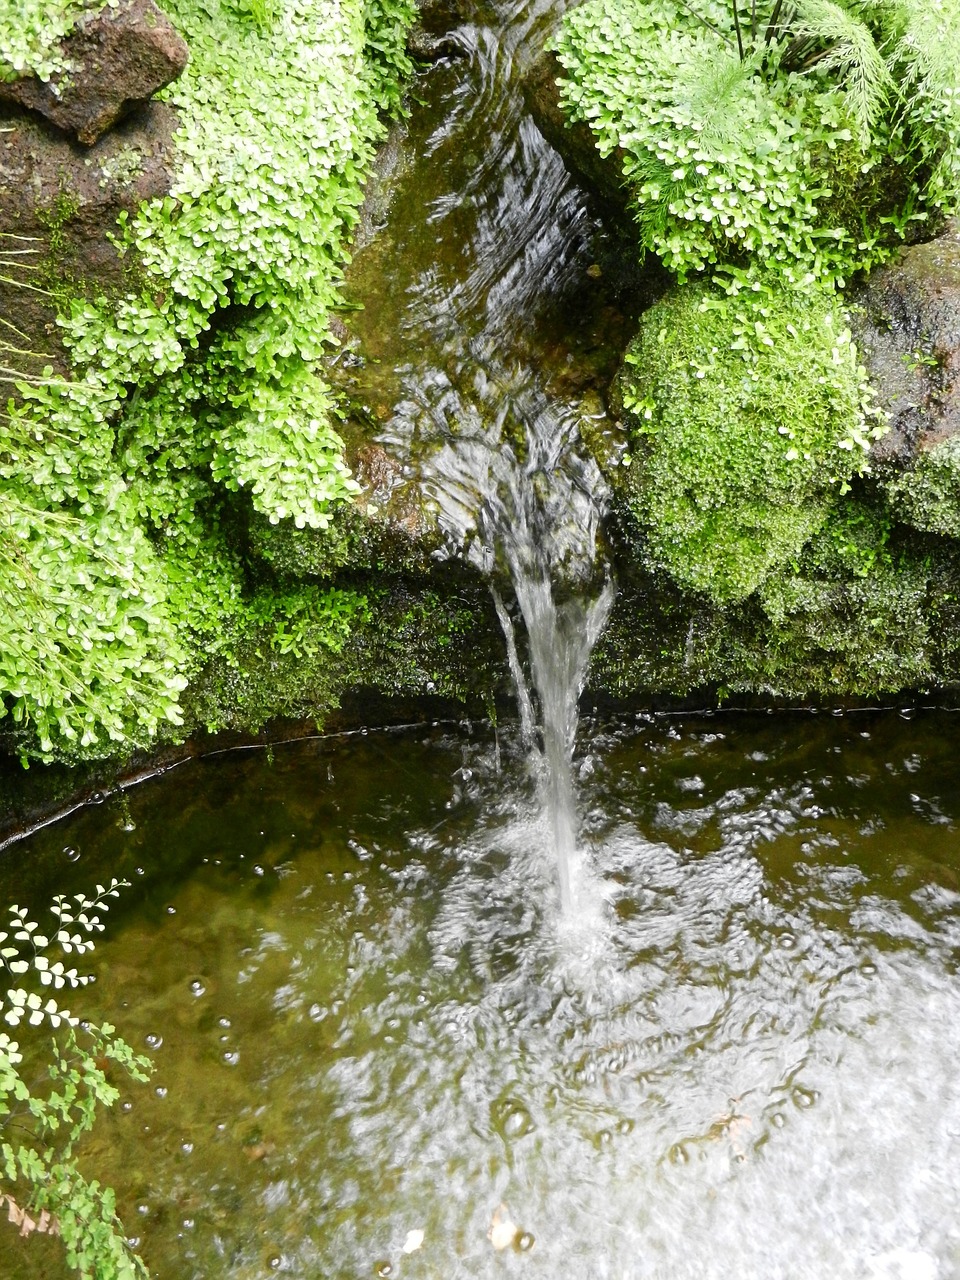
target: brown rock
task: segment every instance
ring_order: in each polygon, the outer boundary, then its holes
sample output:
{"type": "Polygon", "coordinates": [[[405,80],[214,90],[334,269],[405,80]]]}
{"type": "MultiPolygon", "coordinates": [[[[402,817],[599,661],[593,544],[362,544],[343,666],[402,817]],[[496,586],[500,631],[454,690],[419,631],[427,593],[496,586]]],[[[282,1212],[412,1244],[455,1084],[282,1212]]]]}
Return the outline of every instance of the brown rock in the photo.
{"type": "Polygon", "coordinates": [[[122,210],[133,214],[141,202],[170,192],[174,153],[173,136],[179,122],[176,113],[167,104],[150,103],[135,112],[91,148],[82,148],[40,117],[0,105],[0,337],[35,356],[3,360],[26,373],[38,374],[46,364],[66,368],[56,320],[57,302],[48,291],[61,285],[73,294],[126,291],[137,264],[119,254],[111,238],[122,210]]]}
{"type": "Polygon", "coordinates": [[[186,43],[152,0],[119,0],[117,6],[80,19],[61,46],[69,71],[49,84],[32,75],[9,82],[0,82],[0,98],[39,113],[86,145],[91,145],[134,107],[144,103],[183,72],[189,57],[186,43]]]}
{"type": "Polygon", "coordinates": [[[873,271],[863,286],[853,293],[852,329],[881,408],[886,414],[892,429],[874,448],[874,459],[905,464],[918,454],[960,432],[960,227],[952,223],[943,234],[928,242],[903,249],[894,261],[873,271]]]}
{"type": "Polygon", "coordinates": [[[459,42],[455,33],[434,34],[417,25],[408,32],[406,43],[406,51],[411,57],[424,62],[435,62],[445,58],[462,58],[467,56],[467,48],[459,42]]]}

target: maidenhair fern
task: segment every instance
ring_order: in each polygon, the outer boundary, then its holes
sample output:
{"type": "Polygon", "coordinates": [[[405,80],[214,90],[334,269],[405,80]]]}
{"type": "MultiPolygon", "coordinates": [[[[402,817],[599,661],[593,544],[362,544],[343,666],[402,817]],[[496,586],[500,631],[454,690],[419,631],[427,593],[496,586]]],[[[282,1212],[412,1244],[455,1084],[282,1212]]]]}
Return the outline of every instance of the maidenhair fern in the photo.
{"type": "Polygon", "coordinates": [[[59,992],[79,989],[91,980],[76,968],[75,959],[93,951],[95,934],[103,931],[102,914],[126,883],[113,879],[108,886],[97,885],[95,895],[56,896],[51,907],[55,927],[49,932],[30,918],[27,909],[13,904],[0,931],[0,969],[10,986],[0,993],[0,1013],[7,1029],[0,1033],[0,1201],[12,1226],[0,1225],[0,1231],[18,1229],[23,1237],[38,1232],[62,1237],[67,1261],[83,1280],[146,1280],[146,1268],[129,1247],[117,1216],[114,1191],[81,1173],[74,1152],[79,1139],[92,1128],[100,1108],[112,1106],[120,1094],[107,1075],[109,1067],[121,1067],[132,1080],[145,1081],[150,1064],[119,1037],[112,1025],[83,1022],[61,1003],[59,992]]]}
{"type": "Polygon", "coordinates": [[[951,211],[960,199],[960,4],[955,0],[779,0],[768,9],[729,0],[591,0],[566,16],[557,45],[565,74],[560,93],[570,117],[588,122],[603,154],[622,151],[625,177],[637,204],[642,247],[655,251],[680,277],[712,267],[742,267],[749,260],[794,288],[842,282],[853,272],[883,259],[912,220],[951,211]]]}
{"type": "Polygon", "coordinates": [[[34,73],[46,82],[70,69],[60,49],[60,42],[84,13],[104,8],[110,0],[0,0],[0,79],[10,79],[25,73],[34,73]]]}
{"type": "MultiPolygon", "coordinates": [[[[26,757],[95,756],[143,742],[179,717],[179,694],[213,650],[228,654],[250,627],[260,627],[283,652],[293,614],[315,629],[306,645],[336,648],[364,601],[352,594],[303,589],[301,600],[249,587],[241,557],[224,536],[222,516],[230,491],[271,520],[323,529],[357,488],[343,460],[330,393],[320,375],[341,270],[385,111],[399,107],[399,76],[409,68],[403,36],[414,15],[413,0],[160,0],[190,45],[191,63],[165,94],[180,114],[172,192],[122,221],[117,241],[142,267],[129,275],[139,286],[121,297],[98,297],[96,280],[64,304],[61,322],[73,365],[70,378],[54,376],[8,321],[0,330],[0,363],[20,394],[0,418],[0,714],[13,717],[16,743],[26,757]]],[[[0,63],[52,75],[55,41],[86,6],[83,0],[0,0],[0,63]]],[[[34,246],[3,240],[0,262],[29,263],[34,246]]]]}

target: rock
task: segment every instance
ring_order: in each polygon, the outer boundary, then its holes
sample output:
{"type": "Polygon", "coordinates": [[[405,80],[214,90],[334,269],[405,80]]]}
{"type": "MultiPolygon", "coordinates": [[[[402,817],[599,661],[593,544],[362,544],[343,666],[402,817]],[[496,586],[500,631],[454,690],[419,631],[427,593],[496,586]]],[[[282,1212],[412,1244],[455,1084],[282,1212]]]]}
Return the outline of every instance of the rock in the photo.
{"type": "Polygon", "coordinates": [[[878,404],[890,420],[891,430],[873,449],[875,462],[903,465],[960,432],[960,226],[953,223],[936,239],[904,249],[893,262],[872,272],[865,284],[851,294],[854,336],[875,389],[878,404]]]}
{"type": "Polygon", "coordinates": [[[134,213],[140,202],[169,193],[173,169],[173,136],[179,122],[176,113],[166,104],[150,103],[135,112],[91,148],[82,148],[43,119],[15,108],[0,106],[0,258],[4,263],[0,283],[0,317],[21,334],[14,345],[36,354],[29,358],[21,356],[14,362],[22,372],[38,374],[46,364],[64,371],[66,364],[56,321],[57,301],[43,290],[63,286],[70,292],[118,292],[129,287],[136,263],[121,257],[111,239],[120,212],[134,213]]]}
{"type": "Polygon", "coordinates": [[[448,32],[437,34],[428,31],[419,25],[412,28],[408,33],[406,41],[406,51],[411,57],[424,62],[435,62],[447,57],[460,58],[467,56],[467,49],[458,40],[455,33],[448,32]]]}
{"type": "Polygon", "coordinates": [[[82,18],[60,46],[70,71],[49,84],[32,75],[0,83],[0,98],[41,114],[59,128],[75,136],[83,145],[91,145],[133,108],[147,101],[160,89],[180,76],[189,58],[187,45],[153,0],[118,0],[117,5],[82,18]]]}
{"type": "Polygon", "coordinates": [[[441,35],[454,29],[470,18],[470,6],[468,0],[419,0],[417,28],[434,35],[441,35]]]}

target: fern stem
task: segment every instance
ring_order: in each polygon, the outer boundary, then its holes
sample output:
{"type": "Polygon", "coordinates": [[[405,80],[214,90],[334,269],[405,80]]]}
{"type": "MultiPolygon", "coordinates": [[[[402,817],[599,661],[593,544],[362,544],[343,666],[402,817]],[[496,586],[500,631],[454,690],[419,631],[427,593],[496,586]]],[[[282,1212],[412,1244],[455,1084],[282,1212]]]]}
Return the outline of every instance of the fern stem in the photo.
{"type": "Polygon", "coordinates": [[[764,44],[768,46],[771,43],[776,32],[783,6],[783,0],[777,0],[770,17],[765,34],[764,40],[764,44]]]}
{"type": "Polygon", "coordinates": [[[679,0],[680,5],[684,8],[698,21],[703,25],[712,31],[726,43],[731,45],[733,43],[725,33],[696,10],[687,0],[679,0]]]}
{"type": "Polygon", "coordinates": [[[738,8],[738,0],[732,0],[732,10],[739,56],[741,63],[745,60],[744,48],[738,8]]]}

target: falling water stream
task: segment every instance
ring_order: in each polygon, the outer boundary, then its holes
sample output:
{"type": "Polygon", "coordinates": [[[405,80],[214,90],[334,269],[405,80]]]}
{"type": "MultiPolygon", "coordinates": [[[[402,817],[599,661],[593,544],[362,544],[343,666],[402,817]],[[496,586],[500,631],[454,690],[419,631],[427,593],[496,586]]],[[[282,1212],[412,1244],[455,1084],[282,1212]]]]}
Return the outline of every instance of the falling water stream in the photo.
{"type": "Polygon", "coordinates": [[[413,469],[419,487],[433,502],[451,554],[464,556],[491,578],[517,691],[526,744],[536,771],[546,828],[557,864],[561,899],[566,915],[576,914],[576,810],[571,766],[579,700],[589,658],[612,603],[614,587],[598,561],[599,532],[609,493],[597,467],[578,441],[583,400],[551,389],[546,336],[565,307],[580,307],[596,232],[582,196],[524,109],[519,72],[538,53],[559,13],[557,3],[507,1],[459,28],[454,38],[471,58],[451,65],[451,86],[420,119],[414,168],[406,183],[420,209],[401,204],[401,217],[422,231],[406,239],[402,256],[385,263],[381,244],[372,253],[379,299],[385,273],[392,280],[391,306],[378,305],[370,323],[358,322],[363,350],[379,350],[385,323],[396,328],[387,370],[398,374],[397,401],[380,438],[413,469]],[[510,589],[522,620],[528,667],[521,660],[513,618],[502,595],[510,589]]]}
{"type": "MultiPolygon", "coordinates": [[[[157,1064],[148,1086],[128,1086],[83,1150],[91,1169],[116,1187],[125,1227],[157,1280],[364,1280],[558,1280],[955,1280],[960,1274],[960,803],[954,714],[590,716],[577,728],[578,689],[613,592],[602,559],[603,483],[577,443],[584,416],[601,414],[583,369],[605,374],[601,328],[614,347],[616,317],[596,280],[603,239],[576,188],[523,110],[515,69],[541,43],[557,9],[537,1],[483,9],[454,35],[466,56],[434,66],[422,84],[388,211],[352,267],[356,384],[407,482],[429,497],[449,555],[464,556],[491,579],[518,688],[520,727],[440,724],[332,737],[194,761],[41,830],[6,852],[0,896],[42,913],[49,898],[122,874],[133,883],[111,913],[83,1009],[113,1023],[157,1064]]],[[[67,1275],[55,1240],[17,1237],[0,1231],[3,1280],[59,1280],[67,1275]]]]}

